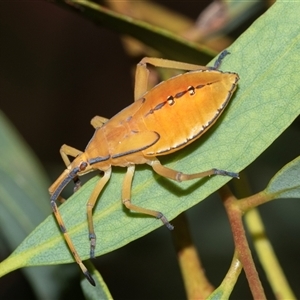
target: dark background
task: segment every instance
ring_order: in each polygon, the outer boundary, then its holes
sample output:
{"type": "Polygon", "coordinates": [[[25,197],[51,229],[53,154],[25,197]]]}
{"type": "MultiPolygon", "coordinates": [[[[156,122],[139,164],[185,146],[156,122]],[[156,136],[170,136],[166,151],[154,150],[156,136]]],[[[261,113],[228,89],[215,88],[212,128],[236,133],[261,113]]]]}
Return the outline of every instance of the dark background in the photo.
{"type": "MultiPolygon", "coordinates": [[[[105,28],[96,26],[78,15],[43,1],[8,1],[0,3],[0,108],[13,123],[41,161],[52,181],[61,172],[51,173],[53,169],[61,170],[63,166],[59,153],[60,146],[65,143],[83,150],[94,132],[89,122],[94,115],[101,115],[109,118],[132,102],[133,86],[131,74],[132,62],[124,51],[118,34],[105,28]]],[[[164,227],[119,250],[99,258],[95,262],[115,299],[184,299],[184,292],[174,250],[171,243],[171,236],[164,227]]],[[[213,196],[188,212],[193,234],[209,278],[216,287],[223,278],[230,264],[233,251],[232,239],[224,210],[217,196],[213,196]]],[[[297,199],[281,200],[265,205],[260,209],[266,224],[268,233],[294,291],[299,297],[300,293],[297,275],[299,271],[299,223],[297,219],[299,204],[297,199]]],[[[248,170],[250,181],[254,192],[263,189],[269,180],[281,167],[299,154],[299,122],[295,122],[248,170]]],[[[16,271],[0,279],[0,299],[34,299],[30,287],[20,271],[16,271]]],[[[211,1],[168,1],[163,4],[195,19],[200,10],[211,1]]],[[[252,298],[243,274],[233,294],[232,299],[252,298]]],[[[73,293],[72,297],[78,299],[82,298],[77,278],[67,286],[73,293]]],[[[263,285],[269,290],[265,276],[254,254],[263,285]]],[[[70,291],[61,297],[70,297],[70,291]]]]}

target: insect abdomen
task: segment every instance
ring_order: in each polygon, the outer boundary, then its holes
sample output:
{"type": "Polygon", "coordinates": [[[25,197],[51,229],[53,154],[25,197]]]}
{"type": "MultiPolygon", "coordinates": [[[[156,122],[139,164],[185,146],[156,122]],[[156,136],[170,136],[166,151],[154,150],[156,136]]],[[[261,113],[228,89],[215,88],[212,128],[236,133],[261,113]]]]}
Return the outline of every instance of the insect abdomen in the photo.
{"type": "Polygon", "coordinates": [[[184,76],[178,76],[171,79],[164,83],[163,88],[159,85],[145,95],[146,101],[139,113],[142,114],[144,124],[148,130],[158,132],[160,136],[160,140],[152,146],[146,149],[143,153],[148,156],[153,156],[164,155],[179,150],[199,137],[214,123],[224,110],[229,101],[239,79],[237,73],[224,73],[217,71],[197,71],[184,74],[184,76]]]}

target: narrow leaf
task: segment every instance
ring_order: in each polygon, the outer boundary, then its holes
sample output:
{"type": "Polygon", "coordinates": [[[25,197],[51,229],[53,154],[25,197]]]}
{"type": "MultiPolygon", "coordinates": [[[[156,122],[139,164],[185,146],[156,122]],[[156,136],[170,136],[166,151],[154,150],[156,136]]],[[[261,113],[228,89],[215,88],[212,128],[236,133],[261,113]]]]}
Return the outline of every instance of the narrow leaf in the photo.
{"type": "MultiPolygon", "coordinates": [[[[0,110],[0,210],[1,235],[10,249],[15,249],[28,234],[45,218],[49,215],[50,210],[47,189],[49,185],[41,167],[28,147],[4,115],[0,110]]],[[[26,276],[32,284],[37,296],[41,299],[57,298],[60,292],[61,286],[56,284],[58,283],[54,273],[58,272],[58,268],[41,268],[36,270],[30,269],[24,270],[26,276]]],[[[14,265],[9,265],[10,270],[14,265]]],[[[13,264],[18,262],[14,261],[13,264]]]]}
{"type": "Polygon", "coordinates": [[[101,275],[89,261],[88,262],[87,260],[86,265],[93,274],[93,277],[96,283],[95,287],[90,284],[86,279],[84,276],[82,276],[81,285],[84,295],[86,300],[99,300],[97,299],[106,300],[111,300],[113,299],[101,275]]]}
{"type": "Polygon", "coordinates": [[[300,156],[295,159],[286,165],[272,178],[264,192],[271,195],[272,198],[300,198],[300,156]]]}
{"type": "MultiPolygon", "coordinates": [[[[213,128],[202,138],[183,150],[162,160],[163,164],[183,172],[191,173],[210,169],[214,167],[237,172],[243,169],[259,156],[292,122],[300,114],[299,87],[300,73],[300,33],[297,26],[300,12],[300,6],[296,3],[286,3],[279,1],[263,16],[254,23],[230,48],[231,55],[224,60],[222,69],[239,73],[241,78],[239,86],[228,108],[213,128]]],[[[94,217],[97,239],[96,256],[118,248],[148,233],[161,225],[159,220],[126,211],[121,204],[121,189],[124,172],[114,167],[114,174],[102,194],[94,211],[94,217]]],[[[207,179],[178,184],[157,176],[147,167],[141,166],[137,169],[132,191],[132,200],[134,204],[144,207],[161,211],[171,220],[183,211],[198,203],[227,182],[229,178],[217,176],[207,179]]],[[[65,263],[73,261],[52,215],[51,215],[24,241],[8,260],[17,267],[28,265],[35,265],[65,263]]],[[[60,208],[64,220],[75,245],[82,258],[86,259],[89,255],[89,247],[86,217],[86,202],[98,178],[96,177],[87,183],[60,208]]],[[[180,126],[180,122],[173,125],[180,126]]]]}

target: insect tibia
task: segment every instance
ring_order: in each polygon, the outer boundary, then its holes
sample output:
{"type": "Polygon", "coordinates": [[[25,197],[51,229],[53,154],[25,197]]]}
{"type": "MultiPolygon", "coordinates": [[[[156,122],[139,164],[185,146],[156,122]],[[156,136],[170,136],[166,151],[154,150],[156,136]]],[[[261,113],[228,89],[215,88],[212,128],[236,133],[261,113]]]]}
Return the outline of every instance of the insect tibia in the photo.
{"type": "Polygon", "coordinates": [[[214,174],[214,175],[218,175],[227,176],[234,178],[238,178],[239,180],[239,173],[229,172],[224,170],[214,169],[213,168],[214,174]]]}
{"type": "Polygon", "coordinates": [[[166,217],[161,213],[158,213],[160,214],[156,217],[161,220],[166,227],[170,230],[173,230],[174,228],[174,226],[170,224],[166,217]]]}

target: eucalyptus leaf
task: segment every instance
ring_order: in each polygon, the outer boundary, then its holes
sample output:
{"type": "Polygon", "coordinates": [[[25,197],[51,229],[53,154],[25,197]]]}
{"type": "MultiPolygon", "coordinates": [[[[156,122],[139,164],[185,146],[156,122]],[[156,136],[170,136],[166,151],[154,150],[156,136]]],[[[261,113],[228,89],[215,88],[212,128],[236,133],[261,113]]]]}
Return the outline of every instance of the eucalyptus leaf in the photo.
{"type": "MultiPolygon", "coordinates": [[[[0,210],[0,220],[1,234],[6,243],[11,249],[15,249],[22,241],[51,211],[49,204],[49,197],[47,190],[49,183],[41,167],[36,158],[29,148],[3,113],[0,110],[0,210]]],[[[57,279],[56,275],[60,271],[58,266],[54,268],[24,269],[24,271],[32,286],[37,296],[41,299],[52,299],[57,298],[61,291],[62,286],[57,284],[57,279]]]]}
{"type": "MultiPolygon", "coordinates": [[[[186,148],[162,160],[163,164],[183,172],[192,173],[210,169],[214,167],[235,172],[241,171],[258,157],[293,121],[300,114],[299,87],[300,73],[300,32],[298,26],[300,7],[297,3],[278,1],[241,36],[230,48],[231,55],[226,57],[222,65],[223,70],[237,72],[240,76],[239,86],[225,112],[212,129],[202,138],[186,148]]],[[[121,189],[124,172],[115,167],[112,177],[102,193],[94,211],[94,221],[97,237],[96,255],[98,256],[123,246],[162,225],[160,221],[147,216],[126,211],[121,204],[121,189]]],[[[138,166],[132,190],[132,200],[134,204],[144,207],[161,211],[171,220],[176,216],[204,199],[227,182],[229,178],[218,176],[191,182],[175,183],[155,175],[147,166],[138,166]]],[[[74,262],[68,250],[53,216],[51,215],[32,232],[8,259],[0,264],[0,276],[18,267],[74,262]]],[[[78,253],[86,260],[89,256],[89,247],[86,217],[86,202],[99,178],[97,176],[88,182],[59,208],[78,253]]],[[[180,126],[180,121],[173,126],[180,126]]]]}
{"type": "Polygon", "coordinates": [[[286,165],[272,178],[264,192],[268,194],[273,198],[300,198],[300,156],[295,159],[286,165]]]}
{"type": "Polygon", "coordinates": [[[97,299],[106,300],[111,300],[113,299],[101,275],[94,267],[89,261],[85,263],[89,269],[93,274],[93,277],[96,283],[96,286],[91,286],[91,284],[86,280],[84,276],[82,276],[81,284],[82,290],[84,294],[86,300],[99,300],[97,299]]]}

